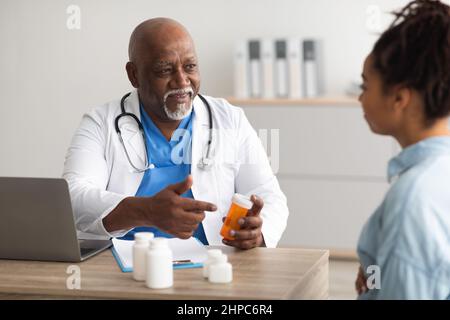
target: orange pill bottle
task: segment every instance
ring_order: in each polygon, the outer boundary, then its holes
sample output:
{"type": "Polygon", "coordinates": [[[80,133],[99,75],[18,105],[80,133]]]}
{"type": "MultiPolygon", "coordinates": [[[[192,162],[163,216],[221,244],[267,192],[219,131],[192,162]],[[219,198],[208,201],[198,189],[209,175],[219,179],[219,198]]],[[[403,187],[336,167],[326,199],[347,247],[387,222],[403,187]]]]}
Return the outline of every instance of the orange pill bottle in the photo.
{"type": "Polygon", "coordinates": [[[228,212],[224,223],[221,229],[220,233],[223,238],[229,240],[234,240],[234,237],[230,236],[230,230],[240,230],[240,226],[238,223],[239,219],[245,217],[247,214],[248,210],[252,207],[252,203],[249,198],[243,195],[235,193],[232,198],[232,203],[228,212]]]}

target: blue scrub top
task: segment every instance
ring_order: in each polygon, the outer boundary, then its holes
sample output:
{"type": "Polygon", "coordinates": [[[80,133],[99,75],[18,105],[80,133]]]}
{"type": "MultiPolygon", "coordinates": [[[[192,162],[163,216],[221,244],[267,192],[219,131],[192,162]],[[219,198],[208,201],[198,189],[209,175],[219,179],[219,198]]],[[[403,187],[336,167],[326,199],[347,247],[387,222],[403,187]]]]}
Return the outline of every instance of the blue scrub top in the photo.
{"type": "MultiPolygon", "coordinates": [[[[153,196],[171,184],[177,183],[183,181],[190,174],[191,166],[192,126],[194,114],[194,110],[181,121],[177,129],[173,134],[170,141],[165,138],[161,132],[148,115],[141,104],[140,107],[141,119],[145,135],[149,163],[154,165],[156,168],[145,171],[144,176],[135,196],[153,196]]],[[[120,239],[133,240],[135,232],[153,232],[156,237],[160,237],[173,238],[173,236],[162,231],[154,227],[136,227],[120,239]]],[[[204,244],[209,245],[201,222],[193,235],[204,244]]],[[[194,198],[191,190],[189,190],[181,196],[189,198],[194,198]]]]}

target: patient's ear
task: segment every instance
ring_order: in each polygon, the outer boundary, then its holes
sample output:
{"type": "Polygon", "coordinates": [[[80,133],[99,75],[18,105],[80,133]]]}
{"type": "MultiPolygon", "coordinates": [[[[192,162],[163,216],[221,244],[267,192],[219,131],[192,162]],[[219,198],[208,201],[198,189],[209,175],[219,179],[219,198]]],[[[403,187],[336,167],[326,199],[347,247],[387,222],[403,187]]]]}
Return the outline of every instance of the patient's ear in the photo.
{"type": "Polygon", "coordinates": [[[126,69],[129,80],[134,88],[138,88],[139,86],[139,84],[137,76],[137,69],[134,63],[132,62],[127,62],[126,67],[126,69]]]}
{"type": "Polygon", "coordinates": [[[393,96],[394,100],[393,103],[393,107],[394,111],[400,111],[402,112],[406,110],[411,103],[412,93],[412,89],[407,87],[398,85],[399,86],[395,86],[391,89],[392,91],[393,96]]]}

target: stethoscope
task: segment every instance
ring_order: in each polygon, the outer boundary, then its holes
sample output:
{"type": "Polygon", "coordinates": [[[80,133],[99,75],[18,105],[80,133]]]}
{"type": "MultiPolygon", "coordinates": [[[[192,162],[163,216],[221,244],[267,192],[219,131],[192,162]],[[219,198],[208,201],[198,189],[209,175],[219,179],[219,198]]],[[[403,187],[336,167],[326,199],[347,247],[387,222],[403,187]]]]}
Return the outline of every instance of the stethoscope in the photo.
{"type": "MultiPolygon", "coordinates": [[[[121,99],[120,105],[121,107],[121,113],[115,119],[115,129],[119,137],[119,139],[124,149],[128,161],[135,171],[139,173],[144,172],[149,169],[153,169],[154,165],[148,163],[148,151],[145,136],[143,125],[136,115],[125,111],[125,101],[131,92],[124,95],[121,99]],[[132,117],[137,123],[142,136],[145,148],[146,155],[145,156],[145,168],[140,168],[134,165],[130,157],[123,140],[119,126],[119,120],[127,116],[132,117]]],[[[197,94],[207,108],[209,117],[209,135],[206,152],[206,155],[202,157],[197,165],[197,167],[203,170],[209,170],[213,163],[213,159],[210,158],[210,153],[212,142],[213,128],[212,113],[211,108],[209,104],[205,98],[201,95],[197,94]]]]}

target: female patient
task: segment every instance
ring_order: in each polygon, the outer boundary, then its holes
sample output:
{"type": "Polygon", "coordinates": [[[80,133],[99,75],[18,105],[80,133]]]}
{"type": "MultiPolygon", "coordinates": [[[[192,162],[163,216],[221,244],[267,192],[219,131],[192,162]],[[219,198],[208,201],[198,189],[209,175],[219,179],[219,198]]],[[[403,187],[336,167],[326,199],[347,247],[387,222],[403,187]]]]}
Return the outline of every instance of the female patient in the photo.
{"type": "Polygon", "coordinates": [[[360,97],[365,117],[372,131],[379,134],[393,136],[404,149],[388,163],[388,176],[391,186],[382,203],[364,226],[358,244],[358,253],[361,265],[356,282],[356,288],[360,299],[450,299],[450,137],[448,117],[450,110],[450,7],[438,1],[418,0],[412,2],[396,14],[396,19],[387,31],[383,33],[364,63],[362,93],[360,97]]]}

